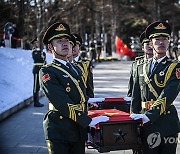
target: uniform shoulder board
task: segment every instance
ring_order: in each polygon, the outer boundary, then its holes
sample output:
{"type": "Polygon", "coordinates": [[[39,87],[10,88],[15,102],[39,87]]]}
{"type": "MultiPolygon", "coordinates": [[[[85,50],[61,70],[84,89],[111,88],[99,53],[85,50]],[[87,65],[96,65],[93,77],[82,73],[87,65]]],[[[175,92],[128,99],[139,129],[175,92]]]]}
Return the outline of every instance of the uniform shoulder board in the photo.
{"type": "Polygon", "coordinates": [[[137,64],[137,66],[144,64],[144,61],[138,61],[137,64]]]}
{"type": "Polygon", "coordinates": [[[137,65],[145,63],[144,62],[144,57],[142,57],[138,59],[134,62],[137,64],[137,65]]]}
{"type": "Polygon", "coordinates": [[[144,58],[144,54],[143,56],[136,57],[135,60],[136,61],[144,58]]]}
{"type": "Polygon", "coordinates": [[[180,61],[178,60],[173,60],[174,63],[180,63],[180,61]]]}
{"type": "Polygon", "coordinates": [[[168,59],[166,60],[174,63],[180,63],[180,61],[179,60],[169,59],[171,58],[168,59]]]}
{"type": "Polygon", "coordinates": [[[82,59],[82,62],[85,63],[90,63],[92,62],[88,59],[82,59]]]}
{"type": "Polygon", "coordinates": [[[37,50],[36,49],[32,49],[32,52],[36,52],[37,50]]]}
{"type": "Polygon", "coordinates": [[[91,60],[82,58],[81,60],[84,62],[90,61],[91,60]]]}
{"type": "Polygon", "coordinates": [[[136,61],[138,67],[138,65],[142,65],[147,62],[143,59],[140,59],[136,61]]]}
{"type": "Polygon", "coordinates": [[[52,63],[50,63],[43,66],[45,68],[52,66],[52,63]]]}

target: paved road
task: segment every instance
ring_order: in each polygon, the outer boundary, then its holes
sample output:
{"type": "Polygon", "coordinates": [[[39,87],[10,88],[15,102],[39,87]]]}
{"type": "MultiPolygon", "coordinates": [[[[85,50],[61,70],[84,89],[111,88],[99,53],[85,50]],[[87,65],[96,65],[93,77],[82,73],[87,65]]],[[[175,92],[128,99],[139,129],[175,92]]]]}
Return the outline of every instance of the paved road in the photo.
{"type": "MultiPolygon", "coordinates": [[[[47,101],[44,96],[40,101],[46,105],[42,108],[34,108],[32,104],[24,108],[11,116],[0,123],[0,154],[48,154],[47,149],[43,134],[42,123],[43,117],[48,109],[47,101]]],[[[131,62],[124,62],[116,61],[114,62],[103,62],[97,65],[94,71],[94,80],[96,97],[113,97],[111,96],[119,97],[126,96],[127,90],[127,85],[129,77],[129,73],[131,64],[131,62]]],[[[110,154],[130,154],[133,152],[130,150],[122,151],[118,151],[110,152],[110,154]]],[[[180,101],[180,97],[179,95],[176,101],[176,107],[177,105],[179,116],[180,114],[180,101]]],[[[99,153],[95,150],[86,149],[86,154],[95,154],[99,153]]],[[[178,152],[180,152],[180,147],[178,144],[178,152]]]]}

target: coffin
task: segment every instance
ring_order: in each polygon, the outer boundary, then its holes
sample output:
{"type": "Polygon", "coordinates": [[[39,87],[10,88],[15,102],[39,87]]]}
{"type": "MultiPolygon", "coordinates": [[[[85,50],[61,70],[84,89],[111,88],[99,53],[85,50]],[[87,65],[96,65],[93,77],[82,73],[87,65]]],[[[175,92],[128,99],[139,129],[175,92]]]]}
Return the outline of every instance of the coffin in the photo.
{"type": "Polygon", "coordinates": [[[98,110],[107,109],[116,109],[129,113],[130,111],[130,103],[132,102],[124,100],[124,98],[122,97],[107,97],[109,98],[104,98],[106,99],[102,102],[97,102],[98,108],[90,108],[93,109],[97,109],[95,110],[100,109],[98,110]]]}
{"type": "Polygon", "coordinates": [[[128,116],[131,114],[115,109],[108,109],[106,110],[92,110],[88,111],[88,115],[92,118],[101,115],[105,115],[110,117],[110,120],[107,122],[100,123],[95,127],[97,128],[90,128],[90,130],[88,134],[88,138],[87,147],[97,149],[100,153],[113,151],[118,150],[126,150],[131,149],[136,150],[141,149],[141,144],[139,134],[139,129],[141,122],[142,121],[135,121],[128,116]]]}

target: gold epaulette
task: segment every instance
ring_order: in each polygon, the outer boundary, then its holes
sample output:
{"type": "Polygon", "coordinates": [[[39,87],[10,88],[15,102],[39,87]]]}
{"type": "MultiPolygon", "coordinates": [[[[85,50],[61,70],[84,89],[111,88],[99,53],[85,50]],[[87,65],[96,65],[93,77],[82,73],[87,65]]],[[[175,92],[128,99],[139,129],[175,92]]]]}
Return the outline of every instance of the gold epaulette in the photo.
{"type": "Polygon", "coordinates": [[[32,50],[32,52],[37,51],[34,47],[32,50]]]}
{"type": "Polygon", "coordinates": [[[89,61],[90,62],[92,60],[88,59],[83,59],[82,57],[81,61],[85,62],[89,61]]]}
{"type": "Polygon", "coordinates": [[[143,56],[136,57],[135,60],[136,61],[144,58],[144,54],[143,56]]]}
{"type": "Polygon", "coordinates": [[[137,64],[137,66],[142,65],[147,61],[142,60],[144,59],[140,59],[134,62],[138,63],[137,64]]]}
{"type": "Polygon", "coordinates": [[[167,61],[174,62],[175,62],[179,63],[180,61],[176,59],[174,59],[168,58],[167,61]]]}
{"type": "Polygon", "coordinates": [[[138,65],[136,66],[143,64],[144,61],[141,61],[144,59],[144,55],[142,56],[136,57],[134,62],[138,65]]]}
{"type": "Polygon", "coordinates": [[[180,61],[178,60],[172,60],[173,63],[180,63],[180,61]]]}
{"type": "Polygon", "coordinates": [[[48,63],[50,64],[46,64],[42,66],[43,68],[52,66],[52,63],[48,63]]]}
{"type": "Polygon", "coordinates": [[[34,66],[43,66],[45,64],[43,63],[34,63],[34,66]]]}

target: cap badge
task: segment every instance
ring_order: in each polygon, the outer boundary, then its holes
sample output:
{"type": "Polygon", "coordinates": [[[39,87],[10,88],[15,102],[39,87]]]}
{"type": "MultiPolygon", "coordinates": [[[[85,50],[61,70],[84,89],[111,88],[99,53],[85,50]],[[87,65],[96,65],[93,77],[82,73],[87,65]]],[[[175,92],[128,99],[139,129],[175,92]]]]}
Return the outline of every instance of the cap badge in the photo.
{"type": "Polygon", "coordinates": [[[154,28],[156,29],[166,29],[166,28],[161,22],[159,25],[154,28]]]}
{"type": "Polygon", "coordinates": [[[61,24],[54,30],[59,31],[65,31],[67,29],[61,24]]]}

